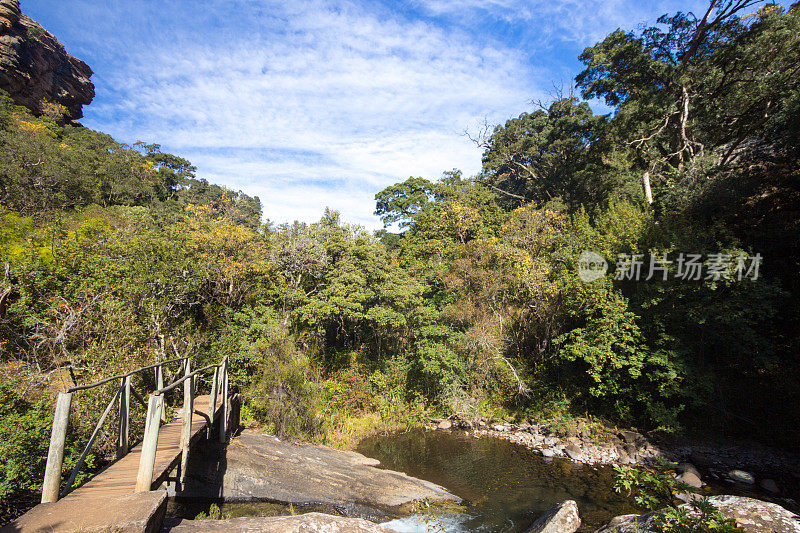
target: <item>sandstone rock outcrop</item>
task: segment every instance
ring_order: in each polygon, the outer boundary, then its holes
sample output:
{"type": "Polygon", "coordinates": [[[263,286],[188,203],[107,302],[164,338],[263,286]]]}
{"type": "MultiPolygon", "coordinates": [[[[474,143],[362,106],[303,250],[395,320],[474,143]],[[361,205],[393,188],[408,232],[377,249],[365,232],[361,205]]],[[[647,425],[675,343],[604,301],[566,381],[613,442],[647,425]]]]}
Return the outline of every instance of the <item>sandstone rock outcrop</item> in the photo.
{"type": "Polygon", "coordinates": [[[417,500],[427,499],[432,502],[460,502],[459,498],[449,493],[441,486],[394,471],[377,468],[378,461],[356,453],[307,444],[294,444],[250,430],[245,430],[224,449],[209,447],[192,453],[187,471],[188,477],[184,489],[176,494],[183,497],[211,497],[234,501],[265,499],[296,504],[328,504],[343,507],[383,508],[401,506],[417,500]]]}
{"type": "Polygon", "coordinates": [[[15,103],[29,108],[36,114],[48,113],[47,104],[54,103],[63,106],[66,112],[59,121],[63,123],[82,118],[82,105],[88,105],[95,95],[94,86],[90,80],[93,71],[86,63],[68,54],[60,42],[35,21],[21,12],[18,0],[0,0],[0,89],[7,91],[15,103]]]}
{"type": "Polygon", "coordinates": [[[265,517],[247,517],[224,520],[184,520],[177,526],[170,529],[170,533],[210,533],[220,531],[228,533],[251,533],[260,532],[283,533],[314,532],[336,533],[341,532],[370,533],[392,533],[390,530],[363,519],[338,517],[321,513],[309,513],[295,516],[265,517]]]}

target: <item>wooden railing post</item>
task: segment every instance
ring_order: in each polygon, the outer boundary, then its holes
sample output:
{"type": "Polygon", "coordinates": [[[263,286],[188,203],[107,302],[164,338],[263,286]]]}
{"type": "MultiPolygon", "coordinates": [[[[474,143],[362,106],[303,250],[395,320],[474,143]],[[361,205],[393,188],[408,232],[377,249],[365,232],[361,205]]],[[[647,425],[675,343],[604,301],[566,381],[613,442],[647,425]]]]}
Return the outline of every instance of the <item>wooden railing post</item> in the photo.
{"type": "Polygon", "coordinates": [[[219,430],[219,443],[226,443],[228,402],[228,357],[226,356],[223,361],[222,366],[220,369],[221,375],[219,386],[221,393],[221,406],[219,430]]]}
{"type": "Polygon", "coordinates": [[[160,426],[161,414],[163,403],[162,395],[151,394],[148,403],[145,434],[143,439],[140,459],[135,488],[135,492],[149,492],[151,488],[156,456],[160,426]]]}
{"type": "Polygon", "coordinates": [[[116,458],[119,459],[125,456],[129,450],[130,405],[131,389],[131,376],[125,376],[122,380],[122,391],[119,400],[119,414],[118,437],[116,452],[116,458]]]}
{"type": "MultiPolygon", "coordinates": [[[[156,385],[156,391],[164,388],[163,365],[159,365],[155,367],[156,385]]],[[[160,401],[161,421],[166,423],[166,417],[165,400],[163,395],[159,395],[160,401]]]]}
{"type": "Polygon", "coordinates": [[[211,438],[212,432],[214,425],[217,403],[218,385],[219,365],[213,369],[213,373],[209,404],[209,418],[210,420],[208,430],[208,438],[211,438]]]}
{"type": "MultiPolygon", "coordinates": [[[[180,443],[180,447],[182,455],[181,460],[181,473],[180,478],[182,483],[185,480],[190,448],[192,425],[194,397],[194,384],[195,376],[192,376],[184,381],[184,394],[182,426],[182,431],[180,443]]],[[[185,375],[189,375],[191,371],[189,360],[187,358],[185,368],[185,375]]]]}
{"type": "Polygon", "coordinates": [[[58,501],[62,470],[66,436],[72,396],[72,393],[58,393],[46,465],[41,502],[45,503],[58,501]]]}

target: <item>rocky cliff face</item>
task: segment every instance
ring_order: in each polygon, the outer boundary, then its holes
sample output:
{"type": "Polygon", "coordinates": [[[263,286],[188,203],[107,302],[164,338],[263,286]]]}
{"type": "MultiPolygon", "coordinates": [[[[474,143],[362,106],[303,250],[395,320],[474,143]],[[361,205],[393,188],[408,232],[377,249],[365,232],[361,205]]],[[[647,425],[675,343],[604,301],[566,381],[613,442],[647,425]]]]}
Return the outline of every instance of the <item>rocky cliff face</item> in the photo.
{"type": "Polygon", "coordinates": [[[5,90],[18,105],[26,106],[37,114],[53,111],[47,109],[47,103],[57,103],[64,107],[66,112],[61,121],[65,122],[82,118],[82,106],[90,103],[94,96],[94,85],[89,81],[93,71],[86,63],[69,55],[59,41],[35,21],[20,12],[19,0],[0,0],[0,89],[5,90]]]}

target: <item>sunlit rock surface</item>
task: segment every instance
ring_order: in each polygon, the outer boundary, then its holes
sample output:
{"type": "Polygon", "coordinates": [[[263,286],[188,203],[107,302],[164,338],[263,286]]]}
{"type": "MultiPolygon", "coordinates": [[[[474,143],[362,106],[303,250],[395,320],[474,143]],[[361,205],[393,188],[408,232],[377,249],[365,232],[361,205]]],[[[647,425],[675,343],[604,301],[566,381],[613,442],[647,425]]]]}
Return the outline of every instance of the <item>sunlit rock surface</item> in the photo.
{"type": "Polygon", "coordinates": [[[230,501],[266,499],[297,504],[365,505],[381,508],[400,506],[418,500],[426,499],[432,502],[461,501],[441,486],[394,471],[377,468],[378,461],[357,453],[307,444],[295,444],[246,429],[224,449],[211,448],[194,453],[188,470],[189,478],[183,491],[178,496],[223,498],[230,501]]]}
{"type": "Polygon", "coordinates": [[[265,517],[247,517],[224,520],[186,520],[169,531],[173,533],[207,533],[221,531],[232,533],[269,532],[274,533],[315,532],[333,533],[344,532],[367,533],[390,533],[390,530],[363,519],[339,517],[320,513],[309,513],[295,516],[265,517]]]}

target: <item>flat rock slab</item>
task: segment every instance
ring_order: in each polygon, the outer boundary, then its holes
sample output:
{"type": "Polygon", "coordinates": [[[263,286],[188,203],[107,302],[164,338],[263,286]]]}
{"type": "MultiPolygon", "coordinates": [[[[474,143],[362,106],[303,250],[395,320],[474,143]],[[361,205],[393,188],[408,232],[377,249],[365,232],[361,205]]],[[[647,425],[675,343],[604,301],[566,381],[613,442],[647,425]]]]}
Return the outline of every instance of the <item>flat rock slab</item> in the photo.
{"type": "Polygon", "coordinates": [[[433,502],[462,501],[441,486],[398,472],[376,468],[380,462],[357,453],[307,444],[295,444],[246,429],[225,448],[209,447],[191,455],[187,483],[177,496],[186,497],[222,498],[229,501],[261,499],[300,504],[361,505],[378,508],[397,507],[416,500],[428,499],[433,502]]]}
{"type": "Polygon", "coordinates": [[[97,532],[110,533],[154,533],[160,530],[166,509],[166,490],[121,495],[100,496],[90,499],[67,496],[57,502],[40,504],[18,519],[0,529],[0,533],[68,533],[72,532],[91,533],[97,532]]]}
{"type": "Polygon", "coordinates": [[[321,513],[309,513],[304,515],[273,517],[247,517],[224,520],[184,520],[177,526],[170,529],[170,533],[210,533],[220,531],[228,533],[253,533],[260,532],[283,533],[316,532],[332,533],[345,532],[368,533],[390,533],[390,530],[363,519],[339,517],[321,513]]]}

